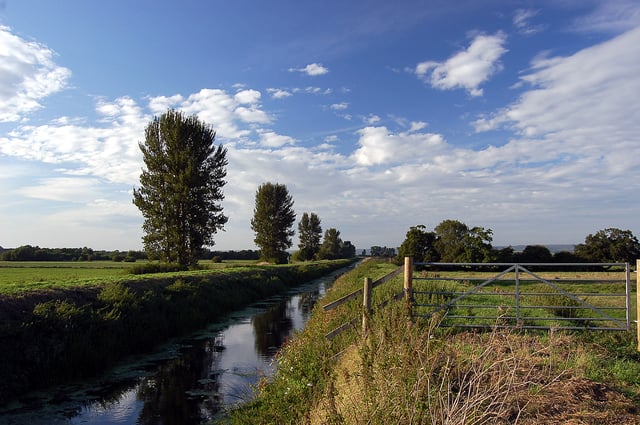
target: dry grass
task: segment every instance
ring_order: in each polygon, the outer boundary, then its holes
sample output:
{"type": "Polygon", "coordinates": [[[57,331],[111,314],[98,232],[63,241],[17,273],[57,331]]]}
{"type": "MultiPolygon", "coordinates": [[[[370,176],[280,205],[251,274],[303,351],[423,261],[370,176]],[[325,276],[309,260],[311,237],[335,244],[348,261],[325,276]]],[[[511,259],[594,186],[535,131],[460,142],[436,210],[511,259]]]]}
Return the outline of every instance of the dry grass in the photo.
{"type": "Polygon", "coordinates": [[[638,406],[631,400],[607,385],[586,379],[584,373],[588,362],[572,337],[560,333],[543,338],[538,335],[520,335],[507,331],[446,335],[436,331],[434,322],[429,326],[391,324],[399,317],[377,324],[376,330],[362,343],[346,352],[333,372],[330,386],[309,416],[310,424],[602,424],[638,424],[638,406]]]}

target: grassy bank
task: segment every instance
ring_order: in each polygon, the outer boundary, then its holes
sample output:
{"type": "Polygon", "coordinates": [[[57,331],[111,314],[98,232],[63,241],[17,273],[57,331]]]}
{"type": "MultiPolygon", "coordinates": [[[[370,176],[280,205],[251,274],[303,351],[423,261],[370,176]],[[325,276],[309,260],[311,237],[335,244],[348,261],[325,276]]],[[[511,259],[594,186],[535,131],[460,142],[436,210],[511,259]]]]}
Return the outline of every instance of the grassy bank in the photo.
{"type": "Polygon", "coordinates": [[[203,326],[238,308],[324,275],[348,264],[347,259],[286,266],[245,266],[226,269],[103,278],[80,279],[70,282],[45,281],[46,285],[32,286],[25,290],[0,291],[0,370],[0,405],[28,391],[60,382],[97,374],[127,355],[147,351],[171,337],[178,336],[203,326]]]}
{"type": "MultiPolygon", "coordinates": [[[[403,303],[391,304],[371,318],[372,330],[366,339],[360,334],[359,326],[329,342],[324,335],[339,324],[359,315],[358,302],[348,307],[325,314],[318,305],[305,329],[281,351],[276,375],[264,383],[256,400],[231,413],[226,422],[236,424],[377,424],[400,423],[427,424],[506,424],[569,423],[592,424],[636,424],[640,408],[640,356],[636,350],[635,332],[554,332],[497,330],[486,332],[462,332],[437,328],[438,321],[408,320],[403,303]]],[[[392,265],[370,261],[338,280],[320,303],[325,304],[360,287],[364,277],[377,278],[395,269],[392,265]]],[[[374,304],[402,287],[400,277],[374,291],[374,304]]]]}

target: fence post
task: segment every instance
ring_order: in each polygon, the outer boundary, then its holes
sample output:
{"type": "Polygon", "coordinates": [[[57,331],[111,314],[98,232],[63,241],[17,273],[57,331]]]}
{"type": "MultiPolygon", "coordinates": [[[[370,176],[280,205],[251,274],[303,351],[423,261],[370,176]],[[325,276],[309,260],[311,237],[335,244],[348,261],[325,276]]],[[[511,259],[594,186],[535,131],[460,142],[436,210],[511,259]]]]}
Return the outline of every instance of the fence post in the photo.
{"type": "Polygon", "coordinates": [[[640,259],[636,259],[636,282],[637,304],[636,324],[637,332],[638,346],[638,350],[640,353],[640,259]]]}
{"type": "Polygon", "coordinates": [[[413,299],[413,283],[413,257],[404,257],[404,294],[406,303],[410,314],[412,311],[411,306],[413,299]]]}
{"type": "Polygon", "coordinates": [[[364,280],[363,296],[362,325],[362,329],[363,335],[367,336],[369,325],[369,317],[371,312],[372,300],[372,279],[367,276],[364,280]]]}

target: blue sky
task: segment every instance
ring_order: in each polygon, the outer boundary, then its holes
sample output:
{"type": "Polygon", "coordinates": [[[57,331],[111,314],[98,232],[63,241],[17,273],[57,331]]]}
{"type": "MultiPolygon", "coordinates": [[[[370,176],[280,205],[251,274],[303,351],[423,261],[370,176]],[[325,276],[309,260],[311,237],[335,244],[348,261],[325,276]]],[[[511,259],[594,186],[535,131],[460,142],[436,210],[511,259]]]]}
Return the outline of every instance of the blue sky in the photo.
{"type": "Polygon", "coordinates": [[[422,224],[431,229],[446,218],[493,230],[494,245],[581,243],[587,235],[611,226],[639,233],[640,125],[640,2],[627,0],[609,1],[359,1],[172,1],[0,0],[0,245],[8,248],[26,244],[54,247],[88,246],[97,249],[141,249],[142,217],[131,201],[143,165],[138,145],[151,118],[172,107],[197,116],[217,130],[217,141],[228,148],[228,178],[223,206],[229,219],[224,232],[217,233],[215,249],[255,249],[250,224],[257,186],[268,181],[286,184],[299,218],[303,212],[317,212],[325,229],[335,227],[360,250],[375,245],[398,247],[410,226],[422,224]]]}

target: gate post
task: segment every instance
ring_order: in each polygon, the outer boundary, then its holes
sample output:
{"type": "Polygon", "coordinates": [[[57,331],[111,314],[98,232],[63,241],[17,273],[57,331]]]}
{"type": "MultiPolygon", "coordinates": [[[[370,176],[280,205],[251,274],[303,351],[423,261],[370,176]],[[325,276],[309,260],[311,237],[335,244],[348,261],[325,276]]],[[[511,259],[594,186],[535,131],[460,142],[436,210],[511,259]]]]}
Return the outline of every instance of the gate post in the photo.
{"type": "Polygon", "coordinates": [[[372,300],[372,279],[368,277],[364,278],[363,299],[362,324],[362,331],[364,336],[366,336],[368,332],[369,324],[369,316],[371,312],[372,300]]]}

